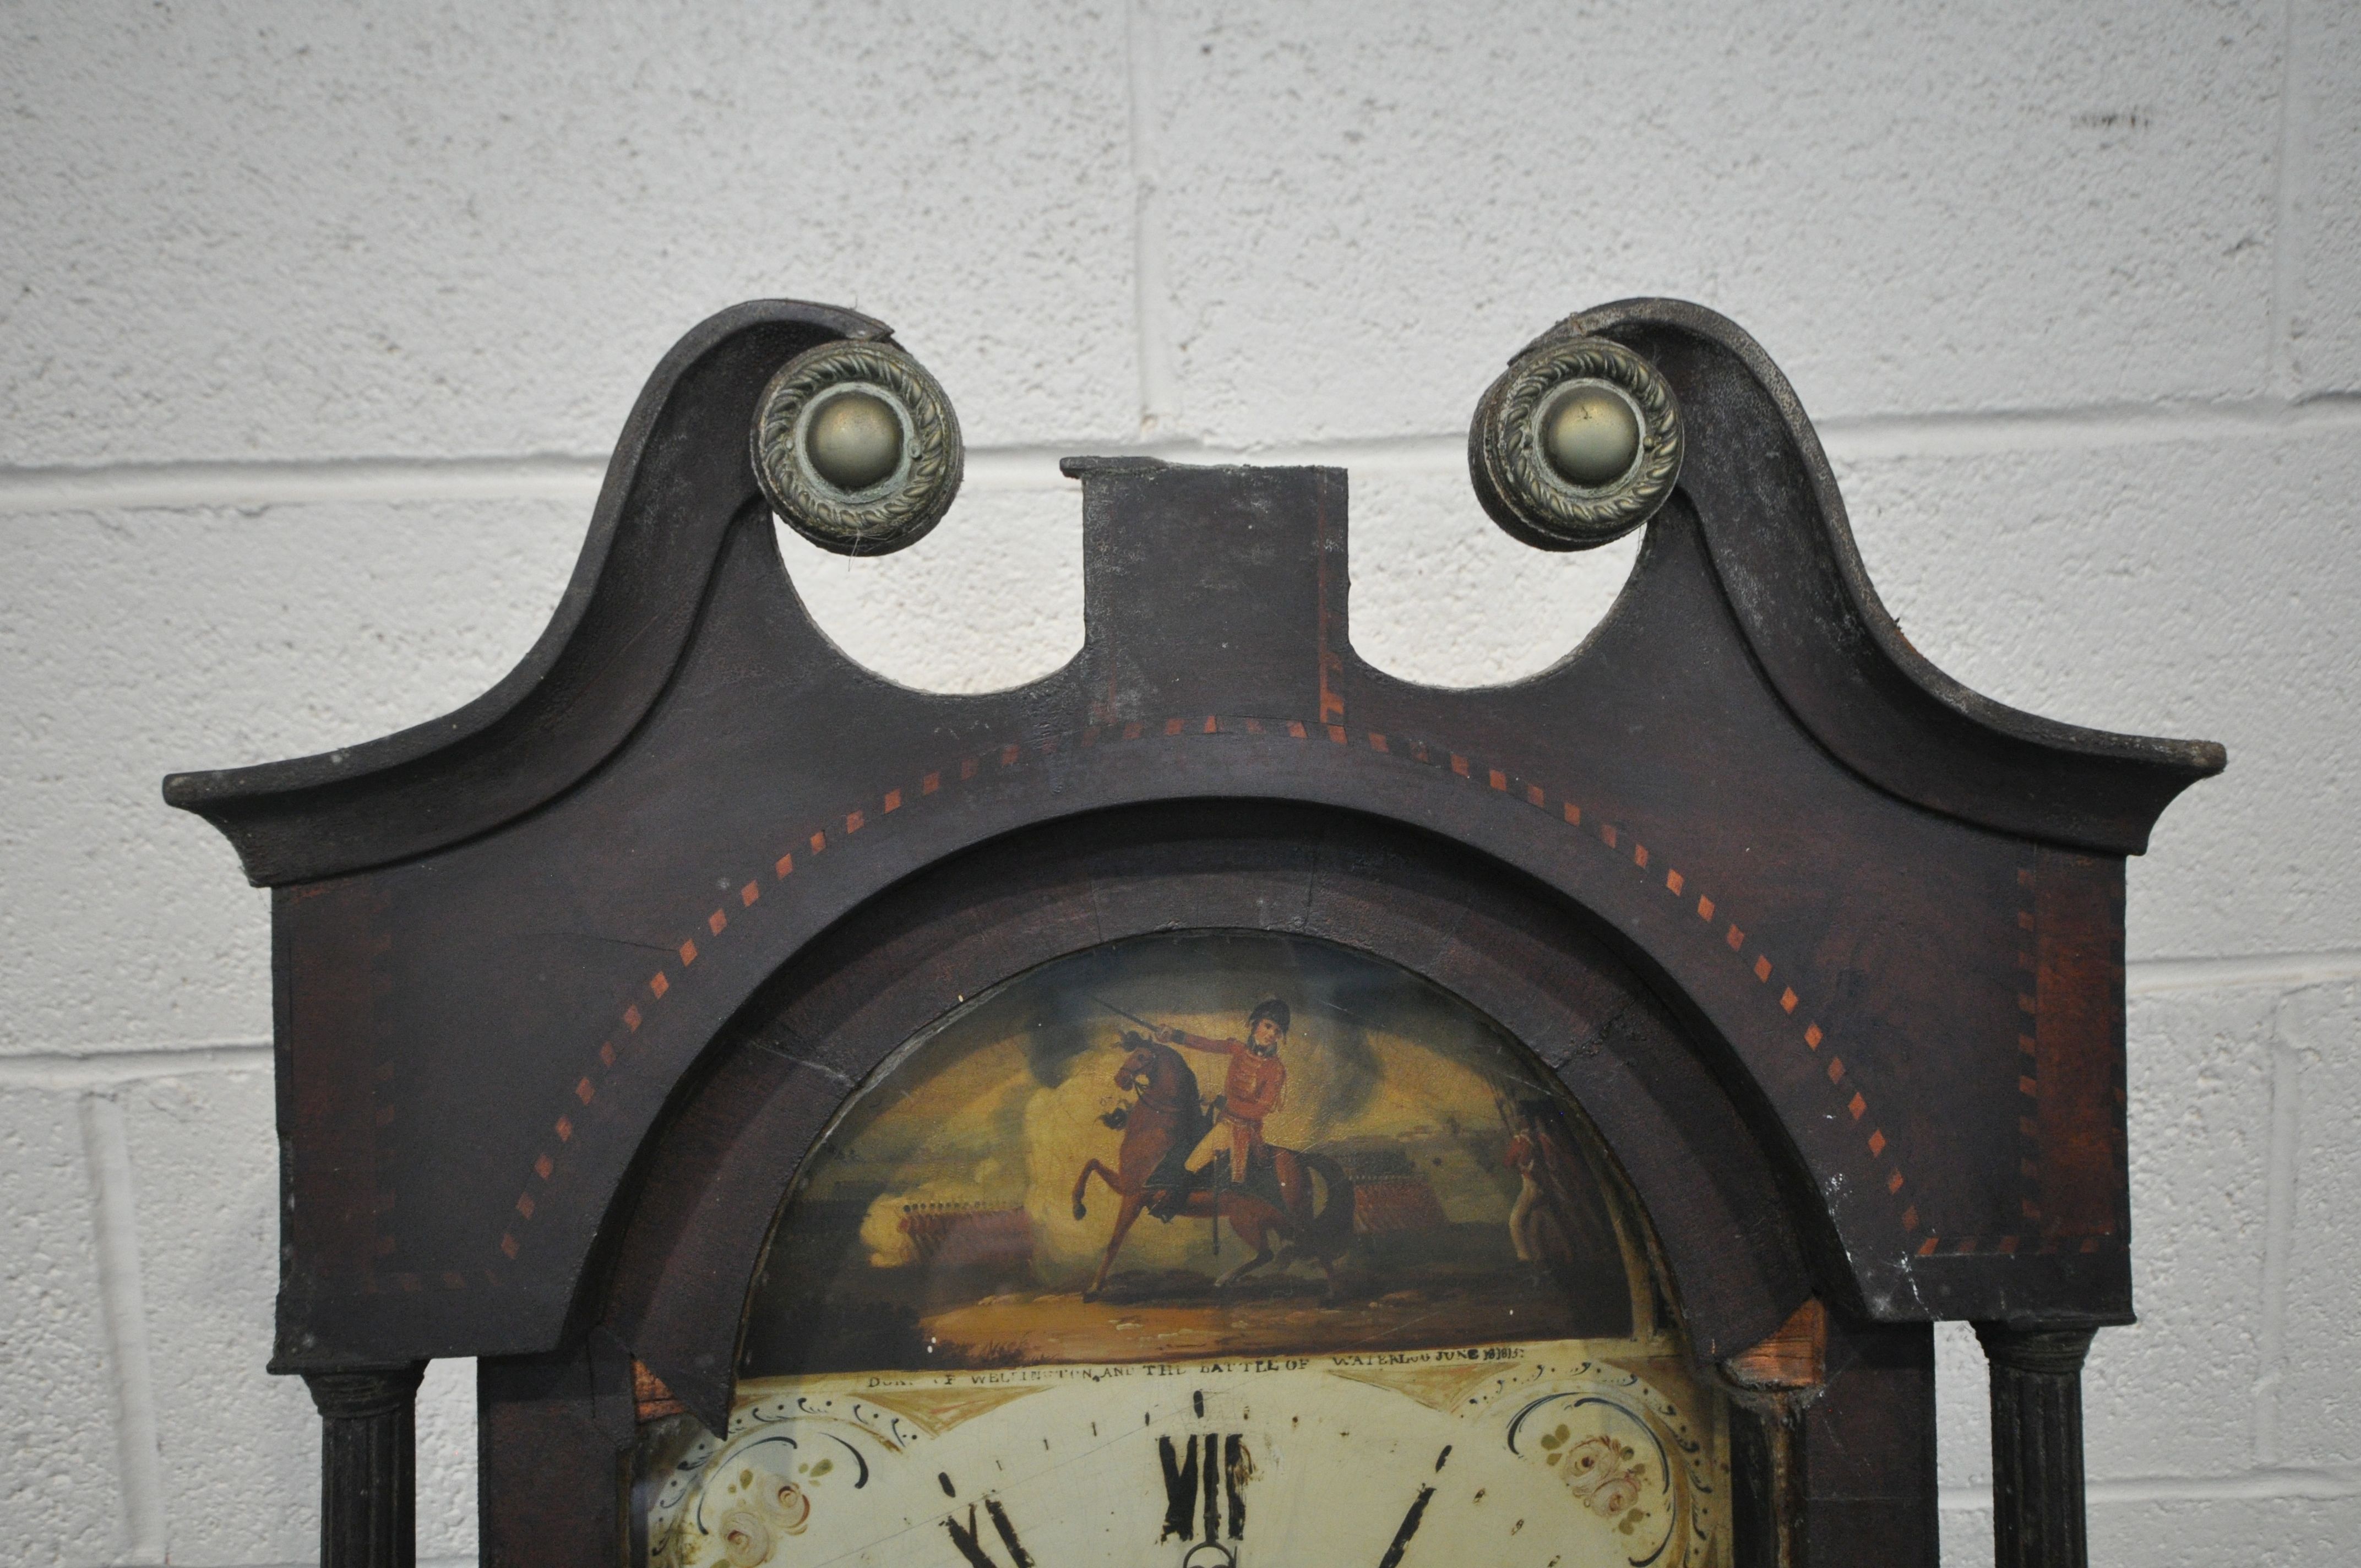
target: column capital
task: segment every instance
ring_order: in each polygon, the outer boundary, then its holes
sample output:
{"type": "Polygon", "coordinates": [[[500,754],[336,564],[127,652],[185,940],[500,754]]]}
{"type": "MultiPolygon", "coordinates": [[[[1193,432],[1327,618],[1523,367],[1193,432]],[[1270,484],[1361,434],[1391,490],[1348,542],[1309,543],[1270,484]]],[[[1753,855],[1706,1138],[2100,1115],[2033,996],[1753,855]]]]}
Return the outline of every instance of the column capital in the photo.
{"type": "Polygon", "coordinates": [[[303,1377],[320,1414],[326,1419],[361,1419],[390,1413],[411,1403],[426,1368],[423,1362],[385,1366],[303,1373],[303,1377]]]}
{"type": "Polygon", "coordinates": [[[2096,1325],[2014,1325],[2003,1322],[1976,1322],[1971,1325],[1991,1364],[2018,1371],[2056,1376],[2072,1376],[2081,1373],[2096,1332],[2096,1325]]]}

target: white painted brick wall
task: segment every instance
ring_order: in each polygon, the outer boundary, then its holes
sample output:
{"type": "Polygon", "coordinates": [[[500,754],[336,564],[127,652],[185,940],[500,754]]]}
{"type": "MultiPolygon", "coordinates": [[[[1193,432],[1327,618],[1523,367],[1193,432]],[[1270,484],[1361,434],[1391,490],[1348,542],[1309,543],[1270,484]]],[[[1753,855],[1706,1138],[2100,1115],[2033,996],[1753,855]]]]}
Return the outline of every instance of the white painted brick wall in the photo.
{"type": "MultiPolygon", "coordinates": [[[[1492,531],[1467,495],[1459,444],[1472,400],[1509,351],[1570,308],[1632,292],[1693,296],[1754,330],[1822,421],[1872,575],[1916,644],[1971,685],[2069,720],[2227,740],[2234,769],[2172,808],[2131,883],[2133,1146],[2142,1323],[2101,1336],[2089,1380],[2094,1556],[2107,1565],[2341,1562],[2361,1536],[2361,1401],[2349,1250],[2361,1236],[2361,836],[2355,833],[2361,500],[2361,11],[2348,4],[1470,5],[907,5],[322,7],[15,3],[0,18],[0,1564],[300,1563],[313,1552],[315,1437],[301,1389],[265,1376],[272,1265],[266,911],[211,831],[156,803],[162,772],[297,754],[419,721],[482,690],[529,645],[566,577],[606,450],[647,368],[683,328],[733,300],[784,292],[875,310],[942,376],[972,439],[971,489],[947,525],[904,556],[850,564],[786,542],[798,586],[853,655],[911,684],[985,690],[1055,666],[1080,642],[1079,510],[1053,456],[1115,446],[1339,462],[1353,470],[1356,641],[1385,668],[1447,685],[1509,679],[1569,651],[1615,592],[1631,551],[1544,558],[1492,531]]],[[[1982,1360],[1963,1329],[1942,1337],[1946,1561],[1989,1561],[1982,1360]]],[[[421,1407],[422,1551],[472,1554],[470,1369],[438,1365],[421,1407]]]]}

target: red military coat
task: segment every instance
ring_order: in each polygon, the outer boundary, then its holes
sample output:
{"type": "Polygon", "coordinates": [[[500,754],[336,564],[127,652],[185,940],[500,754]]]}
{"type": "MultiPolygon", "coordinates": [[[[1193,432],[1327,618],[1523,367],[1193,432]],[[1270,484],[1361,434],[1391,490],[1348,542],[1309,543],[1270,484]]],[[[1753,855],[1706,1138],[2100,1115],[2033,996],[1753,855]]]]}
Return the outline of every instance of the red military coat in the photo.
{"type": "Polygon", "coordinates": [[[1191,1050],[1228,1056],[1229,1063],[1224,1081],[1223,1114],[1226,1119],[1256,1124],[1280,1107],[1287,1069],[1275,1054],[1266,1057],[1256,1052],[1245,1042],[1234,1039],[1213,1039],[1181,1032],[1180,1043],[1191,1050]]]}

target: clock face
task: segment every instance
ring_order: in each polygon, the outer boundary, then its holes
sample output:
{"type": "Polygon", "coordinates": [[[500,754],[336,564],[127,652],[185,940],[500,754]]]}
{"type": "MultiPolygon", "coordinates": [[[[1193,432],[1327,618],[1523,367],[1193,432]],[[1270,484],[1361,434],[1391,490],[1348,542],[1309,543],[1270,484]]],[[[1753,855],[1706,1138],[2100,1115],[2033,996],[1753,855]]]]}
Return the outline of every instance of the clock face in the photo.
{"type": "Polygon", "coordinates": [[[651,1568],[885,1563],[972,1568],[1453,1563],[1698,1565],[1729,1562],[1727,1421],[1678,1332],[1642,1218],[1596,1136],[1544,1069],[1492,1022],[1407,970],[1329,943],[1259,933],[1195,932],[1118,943],[1043,966],[978,998],[907,1045],[856,1095],[801,1171],[749,1297],[733,1414],[723,1434],[675,1414],[643,1424],[634,1482],[635,1536],[651,1568]]]}

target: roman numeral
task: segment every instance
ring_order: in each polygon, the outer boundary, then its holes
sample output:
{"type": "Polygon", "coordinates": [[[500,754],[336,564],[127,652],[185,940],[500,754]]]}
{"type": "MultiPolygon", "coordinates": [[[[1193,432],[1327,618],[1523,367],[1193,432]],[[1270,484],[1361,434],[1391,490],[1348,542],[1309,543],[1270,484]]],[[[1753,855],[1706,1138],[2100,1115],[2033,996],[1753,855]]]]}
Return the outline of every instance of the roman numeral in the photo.
{"type": "Polygon", "coordinates": [[[1170,1435],[1159,1436],[1159,1454],[1168,1505],[1159,1542],[1176,1535],[1186,1541],[1196,1537],[1199,1505],[1202,1500],[1202,1540],[1213,1543],[1221,1533],[1224,1512],[1230,1540],[1241,1539],[1247,1511],[1242,1487],[1250,1463],[1241,1434],[1190,1436],[1177,1444],[1170,1435]]]}
{"type": "MultiPolygon", "coordinates": [[[[974,1504],[970,1504],[964,1527],[956,1514],[944,1518],[943,1523],[959,1552],[972,1568],[1000,1568],[994,1558],[981,1541],[974,1504]]],[[[1024,1546],[999,1499],[987,1497],[982,1503],[993,1527],[1013,1559],[1015,1568],[1035,1568],[1035,1560],[1024,1546]]]]}

